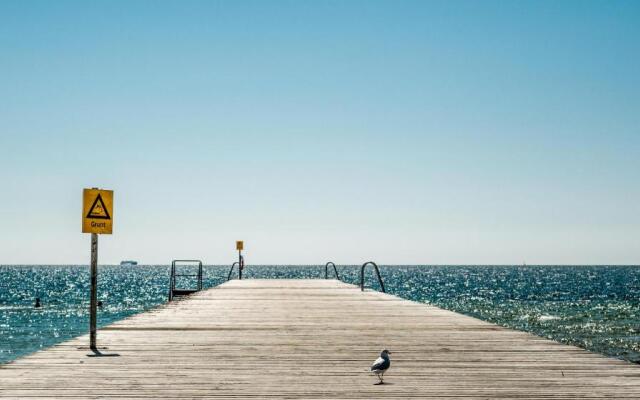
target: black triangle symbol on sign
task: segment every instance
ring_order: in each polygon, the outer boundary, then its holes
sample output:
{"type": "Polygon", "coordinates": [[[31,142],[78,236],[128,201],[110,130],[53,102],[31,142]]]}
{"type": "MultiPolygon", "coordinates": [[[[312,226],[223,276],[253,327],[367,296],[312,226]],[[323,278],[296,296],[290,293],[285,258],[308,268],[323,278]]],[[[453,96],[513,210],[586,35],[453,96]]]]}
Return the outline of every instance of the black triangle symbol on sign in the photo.
{"type": "Polygon", "coordinates": [[[86,218],[97,219],[111,219],[111,218],[100,194],[98,195],[90,208],[86,218]]]}

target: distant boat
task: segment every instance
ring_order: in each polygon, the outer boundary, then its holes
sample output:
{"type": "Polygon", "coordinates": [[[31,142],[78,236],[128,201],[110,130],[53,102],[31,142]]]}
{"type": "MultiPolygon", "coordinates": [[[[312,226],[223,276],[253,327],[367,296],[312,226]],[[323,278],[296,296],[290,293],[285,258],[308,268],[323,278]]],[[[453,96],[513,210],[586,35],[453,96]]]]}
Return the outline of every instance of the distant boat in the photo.
{"type": "Polygon", "coordinates": [[[134,266],[138,265],[138,263],[137,261],[129,260],[123,260],[125,261],[121,261],[120,264],[122,266],[134,266]]]}

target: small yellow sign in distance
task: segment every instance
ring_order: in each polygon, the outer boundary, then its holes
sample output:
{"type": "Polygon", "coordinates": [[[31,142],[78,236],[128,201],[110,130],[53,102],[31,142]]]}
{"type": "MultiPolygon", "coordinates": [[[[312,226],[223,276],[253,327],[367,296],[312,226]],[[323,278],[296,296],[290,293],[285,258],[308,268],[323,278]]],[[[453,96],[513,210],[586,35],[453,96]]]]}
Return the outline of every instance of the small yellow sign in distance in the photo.
{"type": "Polygon", "coordinates": [[[243,250],[243,241],[236,241],[236,250],[243,250]]]}
{"type": "Polygon", "coordinates": [[[82,231],[83,233],[112,234],[113,216],[113,190],[85,189],[83,191],[82,231]]]}

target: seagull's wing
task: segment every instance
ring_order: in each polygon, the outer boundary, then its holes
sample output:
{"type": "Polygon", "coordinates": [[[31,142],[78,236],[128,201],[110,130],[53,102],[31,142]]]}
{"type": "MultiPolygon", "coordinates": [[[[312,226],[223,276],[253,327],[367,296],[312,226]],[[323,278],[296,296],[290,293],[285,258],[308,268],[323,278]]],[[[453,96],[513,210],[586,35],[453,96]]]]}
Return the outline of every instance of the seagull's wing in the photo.
{"type": "Polygon", "coordinates": [[[390,365],[390,361],[388,359],[384,359],[380,357],[372,364],[371,369],[371,371],[380,370],[384,370],[388,369],[390,365]]]}

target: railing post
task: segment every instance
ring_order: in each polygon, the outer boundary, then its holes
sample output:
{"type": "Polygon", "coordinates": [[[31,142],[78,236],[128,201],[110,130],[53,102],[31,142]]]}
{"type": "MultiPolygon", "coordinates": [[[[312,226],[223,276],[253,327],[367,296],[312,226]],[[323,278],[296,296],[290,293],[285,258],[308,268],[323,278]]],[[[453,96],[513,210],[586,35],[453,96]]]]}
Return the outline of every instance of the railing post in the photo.
{"type": "Polygon", "coordinates": [[[382,279],[378,266],[374,263],[376,273],[383,293],[387,293],[386,292],[383,280],[382,279]]]}
{"type": "Polygon", "coordinates": [[[170,276],[169,295],[169,301],[173,301],[173,293],[175,286],[175,262],[172,262],[172,264],[170,272],[170,276]]]}

